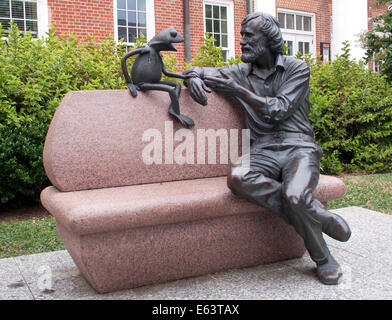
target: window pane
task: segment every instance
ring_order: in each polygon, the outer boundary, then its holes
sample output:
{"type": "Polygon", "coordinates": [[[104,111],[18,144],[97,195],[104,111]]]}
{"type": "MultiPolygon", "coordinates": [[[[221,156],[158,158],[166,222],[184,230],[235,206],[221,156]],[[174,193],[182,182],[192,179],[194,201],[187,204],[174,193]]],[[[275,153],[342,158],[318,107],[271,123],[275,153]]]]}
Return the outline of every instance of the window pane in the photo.
{"type": "Polygon", "coordinates": [[[227,49],[228,45],[228,37],[227,35],[223,35],[221,36],[222,44],[221,43],[222,47],[226,47],[227,49]]]}
{"type": "Polygon", "coordinates": [[[146,26],[146,13],[138,13],[138,27],[145,28],[146,26]]]}
{"type": "Polygon", "coordinates": [[[221,36],[218,34],[214,34],[214,37],[216,41],[215,40],[215,45],[217,46],[221,46],[221,36]]]}
{"type": "Polygon", "coordinates": [[[126,11],[124,10],[118,10],[118,25],[122,25],[126,26],[126,11]]]}
{"type": "Polygon", "coordinates": [[[130,10],[136,10],[136,0],[127,0],[127,9],[130,10]]]}
{"type": "Polygon", "coordinates": [[[306,17],[305,15],[304,20],[304,31],[311,31],[311,17],[306,17]]]}
{"type": "Polygon", "coordinates": [[[305,42],[305,54],[309,53],[310,51],[310,43],[309,42],[305,42]]]}
{"type": "Polygon", "coordinates": [[[296,18],[296,30],[303,30],[303,26],[302,24],[303,20],[303,16],[299,15],[297,15],[296,18]]]}
{"type": "Polygon", "coordinates": [[[144,0],[138,0],[138,10],[141,11],[146,11],[146,1],[144,0]]]}
{"type": "Polygon", "coordinates": [[[24,15],[23,2],[19,1],[12,1],[12,18],[18,18],[23,19],[24,17],[24,15]]]}
{"type": "Polygon", "coordinates": [[[221,11],[221,19],[227,19],[227,8],[222,6],[220,9],[221,11]]]}
{"type": "Polygon", "coordinates": [[[213,17],[219,19],[219,6],[213,6],[213,17]]]}
{"type": "Polygon", "coordinates": [[[328,62],[329,60],[329,48],[323,48],[322,56],[323,60],[323,61],[328,62]]]}
{"type": "Polygon", "coordinates": [[[25,9],[26,19],[37,19],[37,3],[25,2],[25,9]]]}
{"type": "Polygon", "coordinates": [[[128,42],[134,42],[136,41],[137,33],[137,29],[135,28],[128,28],[128,42]]]}
{"type": "Polygon", "coordinates": [[[32,33],[37,32],[38,32],[38,28],[37,23],[36,21],[26,21],[26,31],[31,31],[32,33]]]}
{"type": "Polygon", "coordinates": [[[10,26],[10,20],[6,19],[0,19],[0,23],[2,24],[3,30],[8,30],[8,29],[10,26]]]}
{"type": "Polygon", "coordinates": [[[289,29],[294,29],[294,15],[292,14],[286,14],[286,28],[289,29]]]}
{"type": "Polygon", "coordinates": [[[10,17],[10,13],[9,2],[8,0],[1,0],[0,3],[0,17],[10,17]]]}
{"type": "Polygon", "coordinates": [[[214,32],[215,33],[220,33],[220,25],[219,20],[213,20],[214,32]]]}
{"type": "Polygon", "coordinates": [[[298,42],[298,51],[302,53],[300,54],[304,54],[304,48],[303,50],[304,44],[304,42],[298,42]]]}
{"type": "Polygon", "coordinates": [[[210,5],[206,5],[205,7],[206,17],[208,18],[212,18],[212,6],[210,5]]]}
{"type": "Polygon", "coordinates": [[[212,19],[206,19],[206,32],[212,33],[213,32],[212,23],[212,19]]]}
{"type": "Polygon", "coordinates": [[[138,29],[138,38],[141,38],[141,34],[143,34],[146,39],[147,35],[147,32],[145,28],[142,28],[138,29]]]}
{"type": "Polygon", "coordinates": [[[25,31],[24,26],[24,20],[14,20],[14,21],[17,25],[20,31],[25,31]]]}
{"type": "Polygon", "coordinates": [[[125,27],[119,27],[118,30],[118,40],[123,39],[124,42],[128,42],[127,39],[127,28],[125,27]]]}
{"type": "Polygon", "coordinates": [[[228,33],[227,30],[227,21],[222,21],[221,24],[221,32],[224,33],[228,33]]]}
{"type": "Polygon", "coordinates": [[[285,14],[283,13],[278,13],[278,20],[280,24],[281,28],[285,28],[285,14]]]}
{"type": "Polygon", "coordinates": [[[117,0],[117,8],[120,9],[126,9],[126,0],[117,0]]]}
{"type": "Polygon", "coordinates": [[[222,50],[222,54],[224,61],[227,61],[228,54],[228,50],[222,50]]]}
{"type": "Polygon", "coordinates": [[[136,27],[136,12],[128,11],[128,26],[131,26],[136,27]]]}

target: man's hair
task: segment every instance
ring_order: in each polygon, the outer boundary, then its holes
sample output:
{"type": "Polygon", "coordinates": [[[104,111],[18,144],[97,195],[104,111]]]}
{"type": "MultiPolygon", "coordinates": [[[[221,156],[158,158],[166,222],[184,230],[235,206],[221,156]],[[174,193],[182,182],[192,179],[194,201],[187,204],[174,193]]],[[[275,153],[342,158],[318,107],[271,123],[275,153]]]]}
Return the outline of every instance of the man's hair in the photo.
{"type": "Polygon", "coordinates": [[[283,54],[284,42],[280,28],[280,24],[276,18],[266,13],[259,12],[255,12],[248,15],[243,19],[242,24],[243,25],[254,19],[259,18],[260,23],[259,24],[259,29],[267,38],[269,42],[268,44],[270,47],[272,52],[276,54],[283,54]]]}

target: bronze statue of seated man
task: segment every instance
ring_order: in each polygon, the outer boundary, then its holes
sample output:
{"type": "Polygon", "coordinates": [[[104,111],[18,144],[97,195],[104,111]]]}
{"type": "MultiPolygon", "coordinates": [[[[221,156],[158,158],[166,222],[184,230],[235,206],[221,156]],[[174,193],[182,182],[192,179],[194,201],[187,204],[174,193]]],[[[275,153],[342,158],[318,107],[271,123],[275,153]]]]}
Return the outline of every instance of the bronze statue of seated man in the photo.
{"type": "Polygon", "coordinates": [[[319,175],[319,162],[322,156],[322,149],[314,142],[314,134],[309,118],[309,84],[310,70],[306,63],[301,60],[282,55],[284,44],[278,20],[267,14],[257,12],[249,15],[242,21],[241,36],[242,63],[221,68],[204,68],[194,67],[183,72],[188,78],[185,82],[194,100],[203,105],[208,104],[205,92],[210,92],[210,88],[218,92],[233,95],[243,108],[246,127],[250,129],[251,137],[251,147],[249,156],[250,164],[244,167],[242,159],[232,166],[228,175],[228,186],[233,193],[269,210],[294,227],[297,233],[302,237],[312,260],[317,264],[317,276],[324,284],[337,284],[342,274],[340,266],[332,256],[323,237],[323,232],[338,241],[347,241],[351,234],[350,228],[343,218],[327,210],[312,194],[318,183],[319,175]]]}

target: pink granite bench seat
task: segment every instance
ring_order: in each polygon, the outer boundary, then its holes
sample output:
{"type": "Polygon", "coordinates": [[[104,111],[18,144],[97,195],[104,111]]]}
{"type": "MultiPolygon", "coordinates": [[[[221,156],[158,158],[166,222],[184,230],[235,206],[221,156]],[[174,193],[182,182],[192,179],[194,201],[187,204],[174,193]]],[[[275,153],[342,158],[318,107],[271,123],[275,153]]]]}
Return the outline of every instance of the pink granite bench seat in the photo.
{"type": "MultiPolygon", "coordinates": [[[[146,165],[141,159],[140,154],[146,143],[140,139],[145,129],[154,128],[164,131],[164,122],[170,120],[166,113],[169,100],[165,93],[154,92],[139,95],[138,99],[133,99],[126,90],[73,92],[66,96],[54,116],[46,139],[44,153],[44,165],[53,186],[46,188],[41,195],[42,204],[56,219],[59,236],[83,275],[98,292],[108,292],[216,272],[229,269],[258,265],[302,256],[305,250],[302,240],[291,227],[269,212],[233,195],[226,185],[227,165],[174,164],[146,165]]],[[[195,120],[195,129],[241,128],[241,123],[234,107],[216,94],[209,94],[209,106],[202,108],[189,98],[187,91],[183,89],[181,101],[182,112],[195,120]]],[[[324,203],[342,197],[346,187],[339,179],[322,175],[314,195],[324,203]]],[[[182,128],[175,123],[174,131],[182,128]]]]}

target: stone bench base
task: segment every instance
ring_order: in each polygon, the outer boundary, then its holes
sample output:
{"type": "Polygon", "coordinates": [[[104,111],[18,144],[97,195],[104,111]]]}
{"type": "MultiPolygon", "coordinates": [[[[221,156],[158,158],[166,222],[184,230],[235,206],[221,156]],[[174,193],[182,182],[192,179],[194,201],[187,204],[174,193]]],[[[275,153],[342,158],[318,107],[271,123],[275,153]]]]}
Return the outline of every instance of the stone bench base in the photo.
{"type": "MultiPolygon", "coordinates": [[[[293,228],[269,212],[233,195],[226,185],[226,177],[218,177],[192,180],[71,192],[60,192],[54,187],[48,187],[41,194],[42,204],[56,219],[59,236],[82,273],[95,290],[102,293],[131,288],[217,272],[233,268],[239,268],[269,263],[302,256],[305,251],[302,239],[297,235],[293,228]]],[[[314,196],[324,203],[339,198],[345,193],[345,186],[339,179],[322,175],[314,196]]]]}

